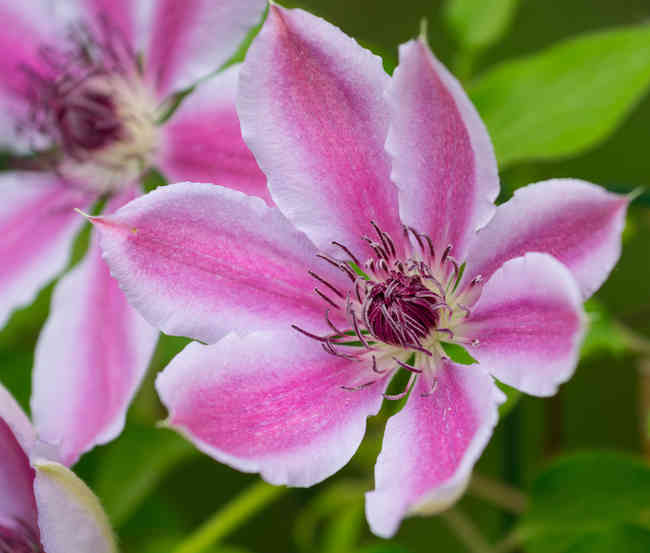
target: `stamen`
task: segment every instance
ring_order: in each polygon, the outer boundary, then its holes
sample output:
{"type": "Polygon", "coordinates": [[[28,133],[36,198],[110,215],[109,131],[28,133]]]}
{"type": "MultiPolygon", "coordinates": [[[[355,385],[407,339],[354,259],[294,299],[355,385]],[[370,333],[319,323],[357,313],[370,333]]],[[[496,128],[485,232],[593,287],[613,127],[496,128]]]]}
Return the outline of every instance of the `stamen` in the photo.
{"type": "Polygon", "coordinates": [[[452,245],[451,244],[447,246],[444,251],[441,260],[441,264],[444,264],[452,249],[452,245]]]}
{"type": "Polygon", "coordinates": [[[342,249],[351,259],[358,267],[362,266],[358,259],[347,247],[340,243],[336,241],[332,241],[331,243],[336,246],[342,249]]]}
{"type": "Polygon", "coordinates": [[[318,295],[325,301],[337,309],[340,309],[340,306],[337,304],[326,295],[317,288],[314,288],[314,292],[318,295]]]}
{"type": "Polygon", "coordinates": [[[400,393],[392,395],[388,394],[383,394],[383,397],[388,400],[399,400],[407,396],[411,390],[415,382],[417,375],[415,374],[411,374],[404,391],[400,393]]]}
{"type": "Polygon", "coordinates": [[[344,294],[339,291],[338,289],[321,277],[309,269],[308,274],[326,286],[342,299],[346,298],[345,297],[344,294]]]}
{"type": "Polygon", "coordinates": [[[421,374],[423,371],[405,363],[401,361],[397,358],[396,357],[392,357],[393,360],[397,362],[399,366],[405,369],[410,372],[418,374],[421,374]]]}

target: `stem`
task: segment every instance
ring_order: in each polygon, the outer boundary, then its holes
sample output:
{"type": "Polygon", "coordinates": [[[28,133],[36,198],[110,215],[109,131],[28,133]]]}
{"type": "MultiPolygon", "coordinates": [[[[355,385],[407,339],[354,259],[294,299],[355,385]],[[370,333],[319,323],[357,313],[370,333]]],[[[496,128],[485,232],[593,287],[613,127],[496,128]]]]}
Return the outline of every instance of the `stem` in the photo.
{"type": "Polygon", "coordinates": [[[636,332],[619,321],[614,324],[623,338],[626,346],[634,352],[644,354],[650,354],[650,339],[636,332]]]}
{"type": "Polygon", "coordinates": [[[453,508],[440,514],[441,518],[455,534],[459,540],[464,544],[470,553],[495,553],[494,550],[471,520],[461,511],[457,508],[453,508]]]}
{"type": "Polygon", "coordinates": [[[501,541],[494,546],[493,553],[510,553],[518,549],[522,546],[522,541],[521,537],[517,531],[514,531],[509,534],[501,541]]]}
{"type": "Polygon", "coordinates": [[[215,544],[230,532],[235,529],[249,517],[269,503],[286,492],[289,488],[277,486],[273,486],[262,481],[258,481],[218,511],[175,549],[173,553],[199,553],[215,544]]]}
{"type": "Polygon", "coordinates": [[[515,488],[503,483],[477,474],[473,474],[468,490],[469,493],[479,498],[492,503],[503,509],[519,515],[524,512],[528,505],[528,498],[525,493],[515,488]]]}

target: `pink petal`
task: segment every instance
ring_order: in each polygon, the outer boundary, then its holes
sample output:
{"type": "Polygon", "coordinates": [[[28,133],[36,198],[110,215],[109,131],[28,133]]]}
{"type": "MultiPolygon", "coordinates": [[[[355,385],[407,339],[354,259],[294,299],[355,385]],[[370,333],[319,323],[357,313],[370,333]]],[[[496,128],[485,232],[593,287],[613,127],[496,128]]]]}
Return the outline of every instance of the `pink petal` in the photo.
{"type": "Polygon", "coordinates": [[[42,460],[38,460],[34,463],[36,470],[34,489],[38,506],[38,523],[40,528],[42,544],[46,553],[117,553],[118,551],[108,519],[97,498],[87,486],[67,468],[57,463],[42,460]]]}
{"type": "Polygon", "coordinates": [[[557,385],[569,379],[577,364],[580,346],[585,329],[585,318],[580,291],[572,275],[564,265],[547,254],[530,253],[522,257],[510,260],[494,273],[483,289],[481,297],[473,308],[468,322],[457,329],[458,334],[472,340],[479,340],[478,345],[467,344],[467,348],[486,370],[505,383],[530,394],[546,396],[555,393],[557,385]]]}
{"type": "Polygon", "coordinates": [[[124,207],[114,215],[92,219],[102,236],[101,245],[112,272],[129,298],[130,302],[150,322],[167,333],[189,336],[207,342],[214,342],[232,329],[245,332],[258,329],[286,328],[293,323],[311,328],[324,325],[324,303],[312,292],[315,282],[306,272],[313,267],[324,277],[336,285],[343,276],[328,273],[329,266],[316,259],[316,250],[304,235],[296,231],[277,209],[267,207],[261,200],[221,187],[208,184],[181,183],[160,188],[124,207]]]}
{"type": "Polygon", "coordinates": [[[28,455],[35,441],[35,434],[28,419],[9,392],[0,383],[0,526],[11,526],[18,521],[24,522],[31,528],[36,529],[36,506],[33,491],[34,472],[30,465],[28,455]]]}
{"type": "Polygon", "coordinates": [[[476,229],[485,225],[494,214],[494,203],[499,191],[498,171],[492,145],[486,129],[474,107],[459,83],[433,55],[423,39],[404,44],[400,48],[400,62],[387,95],[391,110],[391,125],[386,147],[393,159],[392,178],[399,188],[400,214],[405,223],[430,236],[441,253],[449,244],[453,245],[453,255],[462,258],[469,240],[476,229]]]}
{"type": "MultiPolygon", "coordinates": [[[[131,307],[102,259],[97,237],[93,237],[87,257],[60,281],[54,292],[50,316],[43,329],[36,348],[33,378],[32,413],[40,438],[59,447],[62,462],[68,465],[75,463],[81,454],[98,444],[106,443],[118,436],[124,425],[127,408],[146,371],[158,337],[158,332],[131,307]]],[[[133,192],[128,192],[108,203],[107,210],[111,211],[133,197],[133,192]]]]}
{"type": "Polygon", "coordinates": [[[436,377],[437,383],[432,395],[425,379],[419,379],[412,391],[405,407],[388,421],[382,448],[375,469],[375,490],[366,494],[366,515],[373,532],[382,537],[390,537],[396,532],[402,519],[410,514],[431,514],[446,509],[463,493],[473,466],[488,442],[498,418],[497,406],[504,398],[489,376],[478,365],[464,366],[449,362],[439,368],[436,377]]]}
{"type": "Polygon", "coordinates": [[[56,31],[60,31],[58,18],[54,17],[55,9],[51,2],[44,0],[35,0],[28,2],[17,2],[13,0],[0,0],[0,20],[2,24],[2,33],[0,33],[0,50],[3,54],[0,58],[0,89],[5,93],[11,93],[19,100],[24,101],[24,96],[31,82],[24,67],[29,67],[33,70],[42,73],[49,73],[49,68],[39,50],[43,45],[56,46],[60,43],[56,36],[56,31]]]}
{"type": "Polygon", "coordinates": [[[578,282],[583,297],[587,298],[601,286],[618,260],[621,249],[621,235],[625,222],[626,211],[630,198],[610,193],[603,188],[586,182],[573,179],[555,179],[529,185],[516,191],[512,199],[498,207],[495,217],[485,229],[480,232],[472,245],[467,257],[468,265],[464,275],[465,283],[480,273],[485,281],[506,261],[533,251],[549,253],[564,263],[571,271],[578,282]]]}
{"type": "MultiPolygon", "coordinates": [[[[106,35],[106,39],[110,40],[113,45],[121,49],[127,47],[133,50],[137,45],[136,40],[143,31],[143,19],[148,15],[146,8],[148,1],[138,0],[80,0],[80,12],[83,8],[84,22],[91,24],[96,32],[106,35]]],[[[80,18],[75,22],[79,23],[80,18]]]]}
{"type": "Polygon", "coordinates": [[[272,205],[265,178],[252,154],[242,139],[239,120],[235,108],[235,101],[239,71],[239,66],[233,66],[218,75],[202,83],[183,102],[168,123],[160,128],[162,134],[158,165],[170,182],[185,180],[197,182],[210,182],[260,197],[272,205]]]}
{"type": "Polygon", "coordinates": [[[72,209],[87,207],[91,200],[89,196],[68,186],[52,174],[31,172],[7,172],[0,174],[0,187],[2,194],[0,205],[0,267],[0,326],[4,325],[13,310],[32,301],[39,290],[62,271],[67,263],[72,242],[83,221],[72,209]]]}
{"type": "Polygon", "coordinates": [[[330,241],[338,240],[359,254],[371,252],[361,235],[373,233],[369,221],[374,220],[396,240],[402,236],[397,205],[397,190],[389,180],[390,162],[384,148],[388,126],[388,112],[382,94],[390,79],[383,71],[381,60],[331,24],[302,10],[287,10],[272,4],[265,25],[249,51],[241,72],[238,107],[244,138],[267,176],[272,197],[283,212],[323,250],[335,251],[330,241]]]}
{"type": "Polygon", "coordinates": [[[151,36],[147,57],[147,69],[161,95],[190,86],[203,77],[216,70],[232,56],[250,28],[260,20],[266,3],[262,0],[158,0],[154,6],[151,36]]]}
{"type": "Polygon", "coordinates": [[[170,411],[169,423],[189,438],[199,449],[218,460],[245,472],[260,472],[264,479],[276,485],[310,486],[333,474],[349,461],[364,435],[366,417],[378,413],[385,385],[379,382],[357,391],[344,390],[340,386],[357,384],[362,364],[333,356],[325,352],[318,343],[295,332],[259,332],[241,338],[232,333],[211,347],[192,343],[175,358],[159,377],[156,384],[161,399],[170,411]]]}

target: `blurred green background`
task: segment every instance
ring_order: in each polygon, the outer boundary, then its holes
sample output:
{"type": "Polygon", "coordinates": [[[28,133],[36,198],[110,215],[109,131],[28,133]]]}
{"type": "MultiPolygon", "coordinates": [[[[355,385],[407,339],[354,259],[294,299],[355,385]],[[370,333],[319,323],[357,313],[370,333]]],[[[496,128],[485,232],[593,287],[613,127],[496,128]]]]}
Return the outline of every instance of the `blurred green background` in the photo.
{"type": "MultiPolygon", "coordinates": [[[[303,7],[331,21],[384,58],[387,71],[392,71],[397,61],[397,45],[418,34],[421,18],[428,19],[428,35],[434,52],[461,77],[492,133],[502,171],[503,200],[526,183],[553,177],[579,177],[623,193],[643,188],[630,210],[621,261],[589,307],[593,325],[576,376],[551,399],[514,396],[475,472],[482,476],[454,511],[443,517],[407,519],[394,540],[382,541],[370,534],[363,513],[363,491],[372,488],[372,470],[389,407],[371,421],[366,442],[347,468],[317,487],[288,491],[246,520],[208,553],[364,552],[382,553],[538,551],[549,552],[650,551],[650,478],[646,462],[650,459],[650,168],[650,41],[648,0],[517,0],[440,2],[419,0],[311,0],[282,4],[303,7]],[[488,488],[498,481],[527,495],[499,489],[496,494],[488,488]],[[516,513],[526,500],[533,504],[521,520],[516,513]],[[497,506],[485,497],[498,496],[507,505],[497,506]]],[[[174,433],[153,427],[165,415],[154,395],[152,383],[155,374],[187,341],[168,337],[161,341],[147,379],[131,409],[127,429],[120,439],[85,456],[75,469],[100,495],[116,528],[124,553],[168,552],[219,509],[257,480],[202,456],[174,433]]],[[[27,409],[33,347],[48,310],[51,285],[31,308],[17,312],[0,336],[0,377],[27,409]]]]}

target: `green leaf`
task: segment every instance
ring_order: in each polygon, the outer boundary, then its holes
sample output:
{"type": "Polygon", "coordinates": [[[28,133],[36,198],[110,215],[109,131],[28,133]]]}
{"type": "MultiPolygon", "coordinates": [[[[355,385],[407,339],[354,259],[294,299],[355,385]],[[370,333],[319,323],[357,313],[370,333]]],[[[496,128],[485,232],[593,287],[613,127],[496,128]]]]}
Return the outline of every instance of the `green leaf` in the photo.
{"type": "Polygon", "coordinates": [[[617,552],[626,553],[647,553],[650,549],[650,531],[646,529],[635,526],[625,526],[606,533],[586,536],[571,546],[566,553],[613,553],[617,552]]]}
{"type": "MultiPolygon", "coordinates": [[[[574,553],[583,551],[581,541],[587,536],[595,543],[604,543],[627,536],[629,526],[645,524],[650,516],[650,468],[637,458],[610,452],[589,452],[562,458],[545,471],[534,483],[531,495],[531,505],[518,530],[529,553],[574,553]]],[[[610,551],[629,551],[616,548],[610,551]]],[[[639,535],[635,534],[631,539],[638,539],[639,535]]],[[[594,549],[601,552],[607,549],[594,549]]]]}
{"type": "Polygon", "coordinates": [[[506,401],[499,406],[499,414],[501,418],[505,417],[517,404],[522,396],[522,392],[503,383],[496,380],[497,385],[506,396],[506,401]]]}
{"type": "Polygon", "coordinates": [[[559,158],[580,153],[607,137],[623,120],[644,96],[650,83],[650,26],[644,25],[588,34],[562,42],[536,55],[504,63],[489,71],[472,86],[470,95],[482,116],[490,132],[501,168],[520,160],[559,158]]]}
{"type": "Polygon", "coordinates": [[[325,551],[334,551],[343,544],[350,544],[357,538],[362,526],[364,493],[367,489],[367,483],[348,480],[340,480],[323,489],[321,493],[315,496],[297,518],[294,527],[294,539],[302,551],[312,551],[316,548],[318,541],[317,537],[319,528],[324,521],[328,523],[325,536],[325,551]]]}
{"type": "Polygon", "coordinates": [[[496,42],[504,36],[514,17],[519,0],[493,0],[489,2],[482,0],[449,0],[446,5],[444,13],[445,22],[463,49],[476,51],[487,47],[496,42]]]}
{"type": "Polygon", "coordinates": [[[604,306],[599,302],[592,298],[585,303],[585,309],[589,319],[589,328],[582,345],[581,356],[585,357],[600,353],[606,352],[615,355],[619,355],[625,352],[626,348],[626,341],[625,336],[620,326],[616,325],[604,306]]]}
{"type": "Polygon", "coordinates": [[[130,424],[119,438],[104,449],[97,471],[98,476],[94,487],[106,510],[113,525],[117,527],[126,522],[166,475],[180,462],[194,453],[194,448],[173,431],[130,424]]]}

